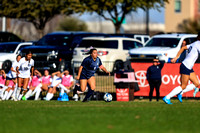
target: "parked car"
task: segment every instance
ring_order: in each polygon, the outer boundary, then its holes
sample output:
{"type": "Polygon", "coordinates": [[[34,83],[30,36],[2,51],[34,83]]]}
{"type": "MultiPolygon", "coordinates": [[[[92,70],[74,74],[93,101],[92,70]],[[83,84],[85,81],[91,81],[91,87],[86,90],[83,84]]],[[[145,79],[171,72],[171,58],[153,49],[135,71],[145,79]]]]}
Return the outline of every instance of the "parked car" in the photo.
{"type": "Polygon", "coordinates": [[[30,42],[23,42],[25,43],[17,42],[8,42],[4,43],[0,43],[0,68],[5,70],[7,72],[9,71],[11,67],[13,62],[16,60],[16,56],[20,53],[20,49],[21,49],[26,46],[32,45],[32,43],[30,42]]]}
{"type": "Polygon", "coordinates": [[[25,41],[23,40],[16,35],[12,33],[8,32],[0,32],[0,42],[21,42],[25,41]]]}
{"type": "Polygon", "coordinates": [[[135,39],[120,37],[87,37],[83,39],[83,41],[74,49],[73,60],[72,58],[73,67],[75,67],[75,72],[80,66],[80,64],[85,57],[89,55],[85,54],[88,53],[91,47],[97,48],[98,52],[98,55],[103,63],[104,66],[111,72],[117,69],[115,68],[127,59],[128,54],[128,50],[134,48],[138,48],[143,47],[143,44],[139,41],[135,39]]]}
{"type": "Polygon", "coordinates": [[[92,36],[109,36],[109,35],[102,33],[79,32],[54,32],[48,34],[43,37],[37,42],[32,46],[26,47],[23,50],[22,48],[22,53],[24,53],[28,50],[31,50],[33,53],[33,58],[35,61],[35,68],[39,70],[48,69],[52,71],[56,71],[59,70],[63,71],[66,67],[67,68],[69,69],[71,66],[71,61],[73,53],[74,48],[81,42],[83,37],[92,36]]]}
{"type": "Polygon", "coordinates": [[[160,35],[156,35],[151,38],[146,44],[145,47],[136,49],[132,49],[129,51],[129,55],[131,55],[127,58],[130,59],[135,62],[147,62],[152,61],[153,58],[157,57],[161,60],[165,61],[166,62],[170,62],[172,58],[174,58],[179,50],[180,50],[183,41],[184,41],[185,39],[188,44],[194,42],[196,39],[197,35],[193,34],[162,34],[160,35]]]}
{"type": "Polygon", "coordinates": [[[110,34],[111,36],[116,37],[127,37],[136,39],[140,41],[144,44],[150,39],[150,36],[149,35],[141,34],[131,34],[125,33],[122,33],[118,34],[110,34]]]}

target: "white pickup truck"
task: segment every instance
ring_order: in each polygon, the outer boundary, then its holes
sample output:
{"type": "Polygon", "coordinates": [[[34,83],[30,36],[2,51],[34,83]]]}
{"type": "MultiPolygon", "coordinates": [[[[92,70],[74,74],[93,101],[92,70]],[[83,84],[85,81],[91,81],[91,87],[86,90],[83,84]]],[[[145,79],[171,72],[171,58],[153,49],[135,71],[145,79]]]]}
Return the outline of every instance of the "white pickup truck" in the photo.
{"type": "Polygon", "coordinates": [[[170,62],[171,59],[175,57],[177,53],[180,49],[184,40],[189,44],[195,41],[196,41],[197,34],[159,34],[161,35],[156,35],[151,38],[146,44],[145,47],[137,48],[138,49],[134,49],[136,48],[129,50],[129,54],[128,59],[129,59],[134,62],[148,62],[152,61],[153,58],[157,57],[161,60],[165,61],[166,62],[170,62]]]}
{"type": "Polygon", "coordinates": [[[18,42],[6,42],[4,43],[0,43],[0,68],[5,70],[7,72],[10,70],[12,63],[16,60],[16,56],[20,53],[20,49],[25,48],[23,47],[32,45],[32,42],[22,42],[24,43],[18,42]]]}

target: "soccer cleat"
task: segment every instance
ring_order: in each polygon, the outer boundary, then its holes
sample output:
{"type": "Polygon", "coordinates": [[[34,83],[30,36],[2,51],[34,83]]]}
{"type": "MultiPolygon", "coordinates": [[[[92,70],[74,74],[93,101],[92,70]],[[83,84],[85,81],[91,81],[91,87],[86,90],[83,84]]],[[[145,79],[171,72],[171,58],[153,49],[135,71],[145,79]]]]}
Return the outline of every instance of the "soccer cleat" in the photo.
{"type": "Polygon", "coordinates": [[[177,95],[178,100],[182,103],[182,95],[180,94],[177,95]]]}
{"type": "Polygon", "coordinates": [[[163,101],[167,104],[172,104],[169,98],[168,100],[165,95],[165,97],[164,96],[163,101]]]}
{"type": "Polygon", "coordinates": [[[193,96],[195,97],[197,92],[199,92],[199,88],[196,87],[194,90],[193,96]]]}
{"type": "Polygon", "coordinates": [[[22,100],[26,101],[27,100],[25,96],[24,97],[23,95],[22,100]]]}

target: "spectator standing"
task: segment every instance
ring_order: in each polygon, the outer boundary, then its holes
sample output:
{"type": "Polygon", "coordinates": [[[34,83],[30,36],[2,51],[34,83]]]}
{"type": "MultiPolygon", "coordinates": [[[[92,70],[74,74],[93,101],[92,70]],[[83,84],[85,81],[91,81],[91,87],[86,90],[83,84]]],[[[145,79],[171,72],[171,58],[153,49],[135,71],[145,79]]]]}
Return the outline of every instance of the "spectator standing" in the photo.
{"type": "Polygon", "coordinates": [[[154,58],[153,61],[153,65],[151,66],[147,69],[147,73],[146,76],[149,83],[150,88],[149,97],[149,101],[152,101],[152,97],[154,89],[155,87],[156,91],[156,100],[159,101],[160,93],[160,86],[162,82],[161,79],[161,71],[164,65],[164,61],[160,61],[156,58],[154,58]]]}

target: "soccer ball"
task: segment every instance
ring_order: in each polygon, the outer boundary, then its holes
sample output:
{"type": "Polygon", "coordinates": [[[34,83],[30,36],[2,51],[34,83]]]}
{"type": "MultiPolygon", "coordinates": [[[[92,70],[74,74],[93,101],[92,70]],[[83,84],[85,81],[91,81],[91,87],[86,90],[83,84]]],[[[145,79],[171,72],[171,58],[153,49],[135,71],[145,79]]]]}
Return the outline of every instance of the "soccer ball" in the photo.
{"type": "Polygon", "coordinates": [[[105,93],[104,96],[104,100],[107,102],[111,102],[113,97],[112,96],[110,93],[105,93]]]}

